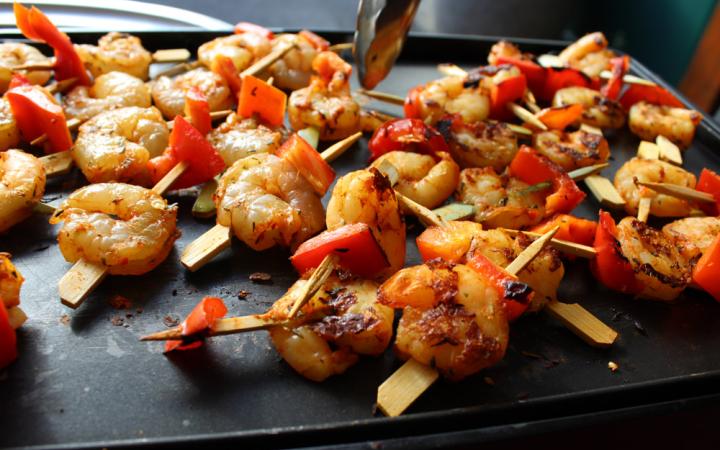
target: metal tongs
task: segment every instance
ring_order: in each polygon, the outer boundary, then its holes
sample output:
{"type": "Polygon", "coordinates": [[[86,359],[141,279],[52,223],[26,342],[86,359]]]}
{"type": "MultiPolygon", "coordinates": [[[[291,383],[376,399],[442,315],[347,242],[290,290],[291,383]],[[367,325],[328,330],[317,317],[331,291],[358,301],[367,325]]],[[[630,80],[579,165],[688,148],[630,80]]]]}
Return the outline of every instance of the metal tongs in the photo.
{"type": "Polygon", "coordinates": [[[360,0],[358,11],[353,50],[359,78],[361,85],[367,89],[372,89],[387,76],[401,51],[407,34],[419,5],[420,0],[360,0]]]}

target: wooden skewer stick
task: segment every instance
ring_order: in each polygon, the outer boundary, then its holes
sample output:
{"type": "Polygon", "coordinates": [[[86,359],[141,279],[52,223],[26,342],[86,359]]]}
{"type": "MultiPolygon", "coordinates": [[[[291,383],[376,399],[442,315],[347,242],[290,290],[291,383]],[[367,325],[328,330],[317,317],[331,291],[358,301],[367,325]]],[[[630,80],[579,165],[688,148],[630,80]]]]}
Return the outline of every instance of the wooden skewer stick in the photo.
{"type": "MultiPolygon", "coordinates": [[[[649,86],[656,86],[656,83],[633,75],[628,74],[623,76],[623,83],[632,84],[637,84],[649,86]]],[[[612,72],[608,70],[605,70],[600,73],[600,78],[604,79],[608,79],[612,78],[612,72]]]]}
{"type": "MultiPolygon", "coordinates": [[[[105,265],[91,262],[80,258],[73,266],[60,280],[58,284],[59,295],[63,304],[74,309],[81,305],[87,296],[104,278],[107,275],[108,269],[105,265]]],[[[181,161],[152,188],[153,192],[162,195],[190,165],[186,161],[181,161]]]]}
{"type": "Polygon", "coordinates": [[[175,49],[167,49],[159,50],[155,51],[152,55],[153,62],[158,63],[164,63],[181,62],[189,60],[191,56],[189,50],[182,48],[177,48],[175,49]]]}
{"type": "Polygon", "coordinates": [[[241,73],[241,77],[247,75],[255,76],[266,69],[276,61],[284,56],[287,52],[296,47],[295,43],[287,43],[284,45],[279,46],[246,69],[241,73]]]}
{"type": "Polygon", "coordinates": [[[346,50],[351,50],[353,49],[353,45],[352,41],[347,43],[340,43],[331,45],[328,49],[330,51],[334,52],[339,53],[346,50]]]}
{"type": "MultiPolygon", "coordinates": [[[[215,336],[233,334],[261,330],[280,325],[284,323],[269,318],[262,315],[245,316],[226,318],[216,320],[211,329],[208,330],[207,336],[215,336]]],[[[140,341],[155,341],[178,340],[182,340],[182,331],[181,327],[176,327],[172,329],[141,337],[140,341]]]]}
{"type": "MultiPolygon", "coordinates": [[[[82,122],[76,118],[71,119],[67,120],[67,126],[70,131],[74,131],[78,129],[82,122]]],[[[41,145],[46,142],[47,142],[48,138],[46,134],[43,134],[38,137],[29,143],[33,146],[37,146],[41,145]]]]}
{"type": "MultiPolygon", "coordinates": [[[[436,369],[422,364],[411,358],[406,362],[380,385],[377,392],[377,406],[385,414],[392,417],[400,415],[440,377],[436,369]]],[[[522,270],[543,248],[557,231],[558,226],[538,239],[524,250],[506,269],[510,274],[517,274],[513,270],[522,270]]]]}
{"type": "Polygon", "coordinates": [[[188,71],[201,67],[203,65],[198,61],[187,63],[181,63],[174,66],[163,71],[159,72],[153,76],[153,79],[157,79],[164,76],[171,77],[175,76],[188,71]]]}
{"type": "Polygon", "coordinates": [[[668,195],[685,200],[706,203],[715,203],[715,199],[713,195],[705,192],[698,191],[694,189],[683,186],[666,183],[646,182],[638,181],[638,184],[649,188],[660,193],[668,195]]]}
{"type": "Polygon", "coordinates": [[[595,347],[605,348],[611,346],[618,337],[618,333],[601,321],[580,305],[576,303],[565,303],[554,300],[547,303],[544,310],[559,321],[576,335],[582,339],[588,344],[595,347]]]}
{"type": "Polygon", "coordinates": [[[63,151],[61,152],[53,153],[39,158],[45,170],[46,176],[50,177],[67,173],[70,171],[74,163],[71,152],[69,151],[63,151]]]}
{"type": "Polygon", "coordinates": [[[656,138],[656,144],[659,149],[659,157],[673,164],[681,166],[683,163],[682,155],[680,150],[678,146],[664,136],[658,135],[656,138]]]}
{"type": "MultiPolygon", "coordinates": [[[[231,245],[231,231],[229,227],[217,223],[216,225],[187,246],[183,251],[181,258],[181,262],[186,268],[192,272],[197,271],[225,249],[231,245]]],[[[353,145],[363,134],[359,132],[334,144],[320,154],[322,157],[331,160],[337,157],[353,145]]]]}
{"type": "MultiPolygon", "coordinates": [[[[597,253],[593,247],[573,242],[555,238],[551,238],[550,245],[566,254],[572,255],[586,259],[594,259],[597,253]]],[[[506,232],[512,236],[516,236],[521,233],[534,238],[539,238],[541,234],[533,232],[516,230],[503,228],[502,230],[506,232]]]]}
{"type": "Polygon", "coordinates": [[[291,309],[288,315],[288,319],[293,319],[299,311],[313,296],[324,284],[329,276],[331,275],[338,261],[337,255],[330,253],[323,259],[321,263],[314,271],[303,287],[300,294],[291,309]]]}
{"type": "Polygon", "coordinates": [[[530,111],[535,114],[541,111],[541,109],[538,105],[533,93],[530,89],[526,89],[526,90],[523,96],[523,100],[527,106],[530,111]]]}
{"type": "Polygon", "coordinates": [[[610,208],[622,208],[625,204],[625,200],[620,195],[611,182],[607,178],[597,175],[592,175],[585,178],[584,182],[596,199],[603,205],[610,208]]]}
{"type": "Polygon", "coordinates": [[[641,222],[647,222],[652,202],[652,197],[642,197],[639,201],[638,206],[638,210],[637,219],[641,222]]]}
{"type": "Polygon", "coordinates": [[[358,91],[359,93],[368,97],[388,103],[402,106],[405,102],[405,98],[392,94],[386,93],[373,90],[359,89],[358,91]]]}
{"type": "Polygon", "coordinates": [[[507,106],[517,117],[526,122],[544,131],[548,130],[547,126],[531,112],[514,102],[509,102],[507,106]]]}
{"type": "Polygon", "coordinates": [[[70,87],[75,84],[78,79],[74,77],[70,78],[50,84],[46,88],[50,94],[54,94],[60,92],[64,92],[70,87]]]}
{"type": "MultiPolygon", "coordinates": [[[[179,48],[177,49],[170,49],[158,50],[152,54],[152,62],[157,63],[166,63],[187,61],[191,57],[191,53],[187,49],[179,48]]],[[[10,70],[15,71],[19,71],[23,70],[28,71],[49,71],[55,69],[55,61],[52,57],[47,63],[32,63],[19,65],[11,67],[10,70]]]]}
{"type": "MultiPolygon", "coordinates": [[[[314,271],[301,290],[287,317],[281,320],[271,317],[267,314],[226,318],[217,320],[208,331],[207,335],[214,336],[240,333],[260,330],[280,325],[289,324],[303,305],[319,291],[332,273],[337,263],[337,255],[328,254],[314,271]]],[[[180,326],[172,329],[141,337],[140,341],[182,340],[182,330],[180,326]]]]}
{"type": "Polygon", "coordinates": [[[427,226],[436,226],[443,227],[448,224],[439,216],[427,208],[405,196],[396,190],[395,195],[399,204],[411,211],[417,218],[427,226]]]}

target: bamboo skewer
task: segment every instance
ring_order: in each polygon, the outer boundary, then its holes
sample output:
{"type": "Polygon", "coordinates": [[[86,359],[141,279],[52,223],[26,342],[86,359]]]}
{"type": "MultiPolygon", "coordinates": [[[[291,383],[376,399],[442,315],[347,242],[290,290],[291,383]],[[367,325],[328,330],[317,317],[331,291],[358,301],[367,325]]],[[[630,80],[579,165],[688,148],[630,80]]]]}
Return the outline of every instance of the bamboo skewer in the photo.
{"type": "MultiPolygon", "coordinates": [[[[58,289],[61,301],[65,305],[71,308],[75,309],[80,306],[87,296],[104,278],[107,275],[108,269],[105,265],[90,262],[80,258],[65,274],[58,282],[58,289]]],[[[190,166],[187,162],[181,161],[166,174],[151,190],[161,196],[185,171],[190,166]]]]}
{"type": "Polygon", "coordinates": [[[374,99],[388,103],[402,106],[405,102],[404,98],[396,95],[377,91],[373,90],[367,90],[362,88],[357,91],[361,94],[374,99]]]}
{"type": "Polygon", "coordinates": [[[664,136],[658,135],[656,138],[656,144],[659,150],[659,157],[673,164],[681,166],[683,163],[682,155],[680,150],[678,146],[664,136]]]}
{"type": "Polygon", "coordinates": [[[338,261],[337,255],[330,253],[323,259],[321,263],[314,271],[303,287],[301,293],[292,307],[288,315],[288,319],[293,319],[299,311],[325,283],[328,277],[332,274],[338,261]]]}
{"type": "MultiPolygon", "coordinates": [[[[46,176],[50,177],[67,173],[72,167],[74,163],[70,150],[51,154],[40,158],[45,168],[46,176]]],[[[222,110],[209,113],[213,121],[224,118],[231,114],[232,110],[222,110]]],[[[82,124],[78,119],[75,118],[68,120],[67,125],[70,131],[74,131],[82,124]]],[[[30,143],[34,146],[40,145],[47,141],[47,135],[43,134],[30,143]]],[[[171,131],[173,127],[174,121],[170,121],[166,124],[171,131]]]]}
{"type": "Polygon", "coordinates": [[[330,51],[337,53],[339,53],[346,50],[351,50],[353,49],[353,45],[352,41],[347,43],[340,43],[331,45],[328,49],[330,51]]]}
{"type": "MultiPolygon", "coordinates": [[[[593,247],[573,242],[555,238],[551,238],[550,245],[566,254],[572,255],[586,259],[594,259],[597,253],[593,247]]],[[[502,228],[502,230],[514,237],[521,233],[534,238],[539,238],[541,234],[533,232],[502,228]]]]}
{"type": "Polygon", "coordinates": [[[685,200],[704,203],[715,203],[716,201],[713,195],[705,192],[698,191],[694,189],[683,186],[666,183],[646,182],[638,181],[638,184],[649,188],[660,193],[668,195],[685,200]]]}
{"type": "MultiPolygon", "coordinates": [[[[407,361],[378,387],[377,396],[377,406],[385,415],[393,417],[401,414],[440,377],[436,369],[422,364],[411,358],[407,361]]],[[[514,270],[526,266],[542,249],[557,231],[557,226],[529,246],[509,264],[506,270],[515,276],[514,270]]]]}
{"type": "MultiPolygon", "coordinates": [[[[320,290],[334,270],[338,260],[336,255],[328,254],[314,271],[303,287],[297,299],[293,304],[286,318],[280,320],[270,317],[266,314],[235,317],[218,319],[207,332],[208,336],[226,335],[261,330],[280,325],[291,324],[293,319],[302,306],[320,290]]],[[[140,341],[182,340],[182,327],[178,326],[172,329],[141,337],[140,341]]]]}
{"type": "Polygon", "coordinates": [[[514,102],[509,102],[507,106],[517,117],[541,130],[546,131],[548,130],[547,126],[539,119],[533,113],[514,102]]]}
{"type": "MultiPolygon", "coordinates": [[[[197,271],[225,249],[231,245],[231,231],[229,227],[217,223],[215,226],[187,246],[183,251],[181,258],[181,264],[192,272],[197,271]]],[[[327,157],[331,160],[337,157],[343,152],[350,148],[363,134],[359,132],[334,144],[320,154],[323,158],[327,157]]]]}
{"type": "MultiPolygon", "coordinates": [[[[186,61],[191,58],[191,54],[187,49],[181,48],[171,49],[158,50],[152,54],[152,63],[169,63],[186,61]]],[[[55,67],[55,61],[53,57],[46,63],[33,63],[14,66],[9,69],[12,71],[52,71],[55,67]]]]}
{"type": "Polygon", "coordinates": [[[638,204],[638,208],[637,219],[641,222],[647,222],[652,202],[652,197],[641,197],[638,204]]]}

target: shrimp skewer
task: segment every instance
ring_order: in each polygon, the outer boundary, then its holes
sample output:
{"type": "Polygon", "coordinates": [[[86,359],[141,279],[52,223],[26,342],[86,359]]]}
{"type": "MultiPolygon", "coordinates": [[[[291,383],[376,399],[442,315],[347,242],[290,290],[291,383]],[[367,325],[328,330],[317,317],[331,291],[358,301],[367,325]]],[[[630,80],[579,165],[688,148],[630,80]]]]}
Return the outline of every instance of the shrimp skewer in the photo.
{"type": "MultiPolygon", "coordinates": [[[[440,365],[450,371],[446,373],[458,379],[495,363],[503,357],[507,345],[508,324],[499,299],[489,283],[476,272],[463,265],[442,267],[435,269],[424,266],[413,267],[399,272],[380,288],[381,296],[392,295],[391,292],[407,292],[418,305],[428,296],[443,295],[438,289],[422,290],[429,282],[434,286],[445,286],[449,290],[454,289],[447,300],[462,310],[470,310],[463,315],[470,319],[461,324],[462,312],[457,313],[457,319],[447,318],[446,332],[454,331],[464,345],[469,345],[470,329],[480,327],[480,336],[486,336],[486,348],[473,354],[485,356],[465,359],[460,354],[454,357],[446,344],[435,347],[430,354],[440,365]],[[445,273],[442,277],[445,281],[435,280],[435,271],[445,273]],[[456,367],[462,372],[453,372],[449,367],[456,367]]],[[[401,318],[398,340],[402,338],[399,333],[405,332],[409,340],[417,342],[406,347],[409,360],[378,387],[377,404],[381,411],[389,416],[398,416],[438,379],[440,374],[437,370],[415,359],[415,354],[424,355],[422,339],[417,340],[416,333],[430,333],[433,328],[430,322],[421,327],[422,317],[414,317],[428,307],[414,307],[409,304],[405,308],[408,315],[403,314],[406,326],[401,318]]],[[[508,272],[513,276],[533,259],[557,230],[553,230],[516,258],[508,272]]],[[[390,297],[383,302],[397,302],[390,297]]],[[[429,306],[437,302],[430,298],[429,306]]]]}
{"type": "MultiPolygon", "coordinates": [[[[232,224],[232,203],[226,203],[229,209],[223,216],[218,208],[218,224],[202,235],[186,247],[181,257],[181,262],[189,271],[196,271],[205,265],[222,251],[230,246],[231,240],[231,229],[228,225],[232,224]],[[219,223],[222,215],[224,223],[219,223]]],[[[321,153],[321,157],[326,160],[349,148],[361,137],[361,132],[338,142],[321,153]]],[[[257,156],[251,156],[235,163],[239,169],[229,174],[225,184],[225,190],[232,187],[232,180],[243,176],[240,168],[248,165],[243,160],[248,160],[248,164],[255,166],[248,158],[257,159],[257,156]]],[[[273,155],[269,155],[276,166],[291,169],[291,165],[280,160],[273,155]]],[[[238,230],[244,236],[246,232],[253,233],[251,221],[244,220],[239,223],[247,223],[251,228],[238,226],[238,230]]],[[[282,235],[283,230],[274,231],[276,237],[282,235]]],[[[266,240],[263,245],[272,245],[272,240],[266,240]]],[[[293,207],[286,210],[292,216],[293,207]]],[[[276,197],[268,195],[268,198],[272,197],[279,201],[276,197]]],[[[263,170],[259,165],[257,170],[263,170]]],[[[256,179],[260,181],[262,177],[256,179]]],[[[222,202],[222,198],[217,198],[222,202]]]]}

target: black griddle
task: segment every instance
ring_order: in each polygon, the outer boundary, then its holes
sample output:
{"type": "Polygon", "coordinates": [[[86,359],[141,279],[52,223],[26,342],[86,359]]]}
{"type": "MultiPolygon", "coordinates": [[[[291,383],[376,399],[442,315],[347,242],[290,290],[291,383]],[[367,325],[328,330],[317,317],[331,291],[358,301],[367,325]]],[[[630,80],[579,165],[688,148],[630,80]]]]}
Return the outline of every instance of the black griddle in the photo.
{"type": "MultiPolygon", "coordinates": [[[[381,358],[365,358],[345,373],[318,384],[300,377],[278,357],[265,332],[214,338],[200,350],[162,356],[162,344],[138,342],[138,337],[164,328],[163,319],[182,319],[205,294],[223,297],[232,316],[264,312],[296,279],[286,251],[275,249],[258,254],[238,242],[197,273],[187,272],[179,263],[179,251],[213,225],[215,220],[198,220],[191,216],[192,197],[170,196],[180,207],[178,227],[183,233],[167,260],[151,273],[136,277],[109,276],[79,309],[73,311],[59,304],[56,283],[68,268],[55,243],[57,227],[48,225],[46,217],[35,215],[0,238],[0,251],[8,251],[26,280],[22,293],[22,306],[30,318],[18,333],[20,358],[0,375],[0,447],[25,446],[76,447],[215,445],[243,444],[251,448],[323,445],[382,441],[390,448],[415,448],[478,442],[525,434],[534,429],[556,429],[598,421],[619,410],[621,417],[671,410],[681,404],[716,402],[720,392],[720,305],[701,292],[689,290],[674,304],[635,300],[608,290],[593,279],[585,261],[567,263],[559,299],[578,302],[621,333],[612,349],[592,349],[544,313],[523,318],[512,326],[510,347],[503,362],[460,383],[438,382],[401,417],[390,419],[373,414],[377,386],[401,364],[389,349],[381,358]],[[132,308],[118,311],[109,302],[117,294],[131,300],[132,308]],[[271,273],[271,284],[253,284],[247,277],[254,272],[271,273]],[[621,369],[612,374],[607,362],[615,361],[621,369]],[[242,290],[251,292],[244,300],[236,295],[242,290]]],[[[452,61],[467,68],[483,64],[495,38],[411,35],[396,67],[378,89],[402,96],[411,87],[439,77],[435,64],[452,61]]],[[[720,168],[720,127],[707,118],[701,123],[691,149],[684,154],[685,167],[697,174],[702,167],[720,168]]],[[[186,31],[136,33],[148,49],[184,47],[193,50],[219,33],[186,31]]],[[[639,140],[625,128],[608,136],[612,152],[610,175],[636,151],[639,140]]],[[[339,175],[366,165],[368,157],[366,138],[333,163],[339,175]]],[[[49,182],[45,200],[58,199],[85,183],[79,171],[49,182]]],[[[565,42],[513,39],[523,49],[537,54],[561,49],[565,42]]],[[[421,262],[413,241],[423,227],[409,219],[407,265],[421,262]]],[[[595,219],[599,206],[591,195],[574,213],[595,219]]],[[[635,60],[631,72],[657,82],[683,97],[635,60]]],[[[74,43],[95,43],[103,32],[71,33],[74,43]]],[[[334,42],[351,41],[351,33],[319,33],[334,42]]],[[[372,102],[369,107],[400,115],[400,108],[372,102]]],[[[7,39],[21,39],[18,34],[6,34],[7,39]]]]}

